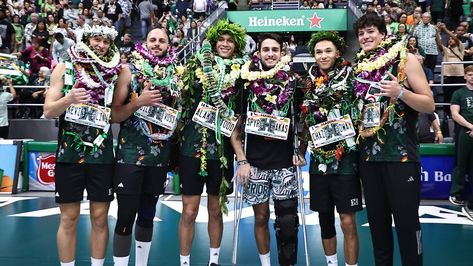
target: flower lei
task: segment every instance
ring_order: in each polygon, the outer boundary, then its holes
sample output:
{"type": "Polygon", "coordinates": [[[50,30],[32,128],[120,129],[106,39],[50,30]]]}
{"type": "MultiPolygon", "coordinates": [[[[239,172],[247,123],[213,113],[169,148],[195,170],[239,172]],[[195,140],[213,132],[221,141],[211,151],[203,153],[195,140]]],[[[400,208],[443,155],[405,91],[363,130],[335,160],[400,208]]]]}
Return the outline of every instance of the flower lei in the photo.
{"type": "Polygon", "coordinates": [[[249,100],[252,106],[252,110],[257,110],[260,112],[271,114],[275,111],[279,111],[279,115],[286,116],[290,105],[294,90],[291,85],[291,78],[289,74],[291,57],[287,55],[281,58],[281,60],[271,69],[267,71],[250,71],[251,67],[262,69],[260,58],[255,56],[244,64],[241,71],[241,78],[249,81],[244,85],[251,91],[249,100]]]}
{"type": "MultiPolygon", "coordinates": [[[[220,115],[227,117],[234,115],[232,108],[234,98],[237,92],[237,88],[235,87],[235,83],[240,76],[240,66],[245,61],[239,58],[233,59],[224,59],[212,53],[211,46],[208,41],[204,41],[201,50],[198,51],[194,59],[190,60],[187,66],[188,70],[183,78],[186,85],[183,89],[183,103],[186,107],[183,109],[188,111],[193,103],[192,100],[194,79],[197,78],[202,85],[202,100],[207,103],[211,102],[218,109],[217,121],[217,125],[220,124],[220,115]],[[227,71],[229,66],[230,72],[227,71]]],[[[207,145],[208,129],[202,126],[202,136],[200,144],[200,167],[199,176],[207,176],[207,145]]],[[[226,193],[229,187],[228,183],[223,176],[219,191],[219,202],[222,213],[227,214],[228,210],[226,204],[228,200],[226,193]]],[[[217,152],[222,168],[228,168],[228,163],[224,153],[224,146],[221,139],[220,128],[219,125],[216,130],[217,152]]],[[[183,116],[187,117],[190,113],[186,112],[183,116]]]]}
{"type": "MultiPolygon", "coordinates": [[[[72,68],[66,66],[66,71],[65,76],[70,76],[73,84],[77,83],[77,86],[87,88],[91,99],[90,104],[99,104],[103,101],[105,107],[110,104],[113,97],[113,87],[118,77],[118,73],[121,67],[119,60],[119,53],[114,45],[108,54],[109,61],[105,62],[101,59],[89,48],[84,43],[80,42],[67,50],[73,64],[72,68]]],[[[73,146],[77,150],[81,150],[86,151],[89,146],[91,154],[95,153],[102,145],[103,140],[107,139],[108,135],[108,130],[99,130],[101,131],[93,142],[84,141],[78,133],[69,131],[64,133],[73,137],[73,146]]],[[[66,95],[74,85],[65,85],[63,91],[66,95]]]]}
{"type": "MultiPolygon", "coordinates": [[[[388,73],[398,64],[397,80],[402,87],[405,80],[406,80],[405,69],[405,63],[407,59],[407,51],[405,43],[405,37],[402,37],[400,40],[395,38],[388,39],[384,41],[373,51],[367,54],[363,51],[359,52],[356,57],[356,61],[355,75],[356,73],[355,86],[356,96],[362,99],[364,98],[369,88],[371,83],[376,83],[386,78],[388,73]]],[[[394,120],[395,112],[395,106],[397,102],[397,98],[390,98],[388,106],[381,117],[379,125],[371,128],[366,129],[362,123],[360,123],[359,130],[359,137],[366,138],[372,137],[381,129],[389,119],[390,123],[394,120]]]]}
{"type": "MultiPolygon", "coordinates": [[[[175,49],[170,50],[167,56],[163,57],[159,57],[151,53],[143,44],[139,43],[136,48],[131,57],[131,64],[136,68],[135,76],[136,74],[138,84],[142,84],[147,80],[151,81],[154,89],[160,90],[165,105],[172,107],[177,108],[180,114],[182,111],[182,107],[179,100],[180,96],[180,91],[176,81],[175,70],[173,62],[176,57],[175,49]]],[[[165,129],[153,132],[153,126],[149,123],[135,116],[136,121],[133,123],[136,128],[141,129],[142,133],[147,136],[150,143],[159,140],[166,140],[170,138],[174,131],[165,129]]],[[[136,98],[138,96],[134,94],[136,98]]]]}
{"type": "MultiPolygon", "coordinates": [[[[310,79],[307,80],[307,85],[303,102],[301,105],[301,115],[308,127],[315,125],[318,123],[327,121],[327,116],[330,110],[335,109],[340,109],[342,114],[349,114],[354,106],[352,96],[352,92],[348,90],[350,89],[352,80],[351,76],[352,70],[350,63],[340,58],[335,62],[335,66],[329,71],[327,75],[322,74],[314,64],[309,71],[310,79]]],[[[340,161],[344,153],[350,150],[354,150],[354,147],[348,147],[346,141],[340,141],[336,144],[334,149],[327,149],[330,147],[334,148],[334,145],[328,145],[317,148],[311,144],[312,153],[321,164],[329,164],[335,161],[340,161]]]]}

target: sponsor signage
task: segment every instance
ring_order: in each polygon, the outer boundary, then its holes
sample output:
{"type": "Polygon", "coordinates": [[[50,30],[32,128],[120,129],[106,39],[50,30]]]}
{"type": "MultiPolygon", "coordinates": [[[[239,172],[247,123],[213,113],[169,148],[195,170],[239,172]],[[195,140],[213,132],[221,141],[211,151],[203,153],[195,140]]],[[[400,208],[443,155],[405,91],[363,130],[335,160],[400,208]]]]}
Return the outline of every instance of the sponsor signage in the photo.
{"type": "Polygon", "coordinates": [[[278,32],[301,31],[324,31],[328,30],[345,31],[347,30],[347,9],[316,9],[318,10],[310,9],[306,10],[282,10],[260,11],[231,11],[227,12],[227,18],[231,21],[239,24],[246,28],[248,32],[278,32]]]}

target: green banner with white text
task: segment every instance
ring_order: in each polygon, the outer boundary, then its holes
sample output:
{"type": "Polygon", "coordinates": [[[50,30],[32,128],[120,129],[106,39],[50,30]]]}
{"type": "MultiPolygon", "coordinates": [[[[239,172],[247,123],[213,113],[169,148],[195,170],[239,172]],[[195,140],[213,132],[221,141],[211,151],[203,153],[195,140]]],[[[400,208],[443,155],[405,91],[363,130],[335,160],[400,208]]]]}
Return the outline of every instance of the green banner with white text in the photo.
{"type": "Polygon", "coordinates": [[[227,18],[231,21],[239,24],[246,28],[248,32],[282,32],[305,31],[324,31],[328,30],[345,31],[347,30],[347,9],[309,9],[305,10],[281,10],[259,11],[227,11],[227,18]]]}

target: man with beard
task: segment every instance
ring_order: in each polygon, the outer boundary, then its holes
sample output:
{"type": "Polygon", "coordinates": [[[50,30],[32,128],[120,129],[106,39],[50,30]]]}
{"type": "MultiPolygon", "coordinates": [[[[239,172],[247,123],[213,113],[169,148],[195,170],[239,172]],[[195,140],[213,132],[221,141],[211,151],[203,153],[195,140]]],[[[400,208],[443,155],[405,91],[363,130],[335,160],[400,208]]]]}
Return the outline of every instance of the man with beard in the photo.
{"type": "MultiPolygon", "coordinates": [[[[355,134],[352,121],[359,120],[350,112],[355,105],[355,100],[353,88],[353,71],[349,63],[341,57],[345,44],[342,38],[335,32],[324,31],[313,34],[308,46],[314,56],[317,63],[309,71],[310,80],[308,80],[303,103],[301,107],[301,116],[304,120],[305,132],[313,132],[305,140],[312,140],[310,147],[311,151],[310,174],[310,208],[319,213],[322,242],[328,266],[338,265],[334,207],[336,207],[340,217],[340,224],[344,237],[344,245],[345,265],[357,265],[359,245],[355,219],[355,212],[362,210],[361,191],[360,181],[356,174],[357,166],[356,146],[353,138],[355,134]],[[324,132],[324,127],[320,124],[332,121],[325,128],[337,124],[349,127],[351,134],[344,134],[348,136],[334,142],[328,138],[318,137],[316,132],[324,132]]],[[[305,154],[305,144],[301,151],[305,154]]],[[[337,138],[341,135],[336,133],[337,138]]]]}
{"type": "Polygon", "coordinates": [[[184,79],[186,83],[183,93],[184,123],[179,160],[183,209],[179,225],[180,259],[181,265],[190,265],[190,251],[195,229],[195,220],[198,213],[201,196],[205,183],[207,188],[207,204],[209,216],[208,229],[210,241],[210,258],[209,265],[218,265],[218,261],[223,231],[222,211],[226,212],[226,194],[231,192],[228,183],[233,176],[233,151],[228,137],[231,135],[231,129],[226,132],[222,124],[236,124],[235,107],[238,103],[237,96],[240,92],[242,87],[239,79],[241,59],[245,46],[245,32],[241,26],[230,23],[226,20],[221,20],[208,30],[207,39],[193,59],[188,62],[184,79]],[[212,123],[213,119],[217,119],[217,123],[212,123]]]}
{"type": "Polygon", "coordinates": [[[170,50],[169,37],[164,29],[153,29],[148,33],[145,44],[137,44],[135,50],[131,55],[129,67],[124,67],[120,73],[114,97],[112,112],[112,121],[121,123],[114,178],[114,186],[118,202],[118,212],[113,244],[114,262],[116,266],[128,265],[133,225],[137,216],[135,231],[135,265],[147,265],[153,230],[153,221],[159,196],[164,193],[169,157],[169,139],[177,123],[177,115],[174,119],[174,125],[170,129],[164,128],[162,122],[155,114],[172,107],[177,114],[179,105],[179,95],[174,78],[174,70],[173,61],[175,57],[175,52],[170,50]]]}
{"type": "Polygon", "coordinates": [[[272,192],[276,216],[275,227],[279,261],[279,265],[295,265],[297,261],[297,235],[299,222],[297,214],[298,197],[298,187],[295,167],[305,164],[304,156],[294,156],[293,133],[290,129],[291,115],[291,108],[294,92],[289,64],[291,60],[290,56],[282,56],[283,41],[281,35],[266,33],[259,36],[258,41],[258,51],[252,59],[243,65],[241,75],[242,79],[249,80],[246,84],[248,91],[248,110],[246,119],[245,138],[247,150],[244,150],[238,127],[232,134],[232,145],[238,160],[237,167],[237,178],[245,184],[244,199],[248,204],[253,206],[255,214],[255,237],[262,266],[271,266],[270,260],[269,211],[269,197],[272,192]]]}
{"type": "Polygon", "coordinates": [[[90,211],[91,227],[90,244],[92,265],[103,265],[108,241],[108,211],[110,202],[113,198],[113,139],[109,121],[111,104],[113,97],[114,86],[120,69],[118,49],[112,44],[118,33],[114,29],[104,26],[86,27],[81,41],[69,49],[70,61],[58,64],[51,75],[51,85],[46,97],[44,108],[44,116],[51,119],[59,116],[59,129],[55,171],[56,183],[56,201],[59,205],[60,211],[60,222],[57,238],[57,243],[61,265],[74,265],[77,236],[77,226],[80,215],[80,203],[83,199],[83,190],[87,189],[87,197],[90,202],[90,211]],[[86,117],[81,116],[86,113],[86,117]]]}

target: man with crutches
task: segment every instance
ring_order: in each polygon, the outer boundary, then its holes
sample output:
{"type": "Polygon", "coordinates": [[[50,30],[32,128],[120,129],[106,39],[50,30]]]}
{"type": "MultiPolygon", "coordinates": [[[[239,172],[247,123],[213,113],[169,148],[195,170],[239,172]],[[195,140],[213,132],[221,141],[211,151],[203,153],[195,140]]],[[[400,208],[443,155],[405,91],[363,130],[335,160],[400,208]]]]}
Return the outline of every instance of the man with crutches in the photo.
{"type": "MultiPolygon", "coordinates": [[[[303,102],[301,106],[301,117],[304,121],[305,129],[307,140],[311,137],[310,184],[310,208],[319,213],[322,242],[328,266],[338,265],[336,252],[337,248],[334,207],[335,205],[340,216],[340,223],[344,236],[344,243],[345,265],[357,265],[358,257],[358,238],[355,220],[355,212],[362,210],[360,181],[356,174],[357,166],[357,158],[355,146],[353,122],[357,121],[359,112],[355,99],[353,89],[353,72],[350,64],[341,57],[344,46],[344,41],[337,33],[324,31],[312,34],[308,47],[315,58],[317,64],[311,67],[303,102]]],[[[301,151],[305,151],[307,145],[303,145],[301,151]]]]}
{"type": "Polygon", "coordinates": [[[298,195],[298,187],[295,166],[306,164],[303,156],[293,156],[294,149],[290,113],[294,92],[289,64],[292,59],[288,56],[282,57],[282,38],[276,34],[264,33],[259,36],[258,45],[258,51],[253,58],[243,65],[241,73],[241,78],[247,80],[246,87],[248,95],[248,110],[246,116],[245,126],[246,152],[243,148],[239,127],[237,126],[231,138],[235,153],[237,157],[237,178],[245,183],[243,197],[246,203],[252,206],[255,213],[255,237],[262,266],[271,266],[270,260],[269,211],[269,193],[273,194],[276,217],[275,226],[278,251],[279,265],[295,265],[297,261],[298,226],[299,220],[297,215],[298,195]]]}

